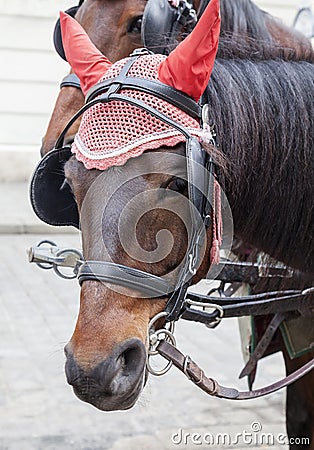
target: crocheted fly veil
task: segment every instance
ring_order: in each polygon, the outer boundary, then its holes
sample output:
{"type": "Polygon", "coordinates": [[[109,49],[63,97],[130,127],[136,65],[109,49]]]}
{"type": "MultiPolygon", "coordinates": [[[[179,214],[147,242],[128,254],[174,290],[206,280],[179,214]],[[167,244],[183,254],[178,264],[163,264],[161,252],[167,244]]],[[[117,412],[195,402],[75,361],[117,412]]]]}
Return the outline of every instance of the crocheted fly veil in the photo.
{"type": "MultiPolygon", "coordinates": [[[[154,149],[164,146],[173,146],[184,140],[184,136],[178,131],[137,107],[123,102],[113,101],[106,103],[98,103],[87,110],[83,115],[79,129],[72,147],[72,151],[78,160],[82,161],[87,169],[95,168],[103,171],[111,166],[124,164],[129,158],[138,156],[148,149],[154,149]]],[[[217,52],[220,27],[219,0],[211,0],[204,13],[192,33],[168,56],[148,54],[138,57],[128,72],[127,76],[159,81],[179,90],[198,101],[207,86],[217,52]]],[[[119,75],[129,58],[125,58],[113,64],[94,46],[81,26],[67,14],[61,12],[60,17],[63,43],[67,60],[81,81],[81,86],[84,94],[98,82],[114,78],[119,75]]],[[[120,91],[125,95],[144,102],[185,127],[196,137],[200,134],[199,122],[180,109],[148,93],[128,89],[120,91]]]]}
{"type": "MultiPolygon", "coordinates": [[[[72,151],[76,154],[76,158],[85,164],[86,169],[94,168],[104,170],[111,166],[123,165],[129,158],[141,155],[145,150],[158,148],[165,145],[171,147],[184,140],[182,133],[161,121],[142,109],[121,101],[112,101],[106,104],[99,103],[87,110],[84,114],[81,125],[72,145],[72,151]]],[[[175,106],[148,93],[134,90],[123,89],[119,93],[141,101],[164,114],[189,129],[191,134],[198,135],[200,126],[199,122],[175,106]]],[[[159,64],[166,58],[161,55],[143,55],[136,59],[128,73],[128,77],[138,77],[153,80],[157,80],[157,71],[159,64]]],[[[129,58],[126,58],[112,65],[100,81],[104,81],[118,76],[129,58]]]]}

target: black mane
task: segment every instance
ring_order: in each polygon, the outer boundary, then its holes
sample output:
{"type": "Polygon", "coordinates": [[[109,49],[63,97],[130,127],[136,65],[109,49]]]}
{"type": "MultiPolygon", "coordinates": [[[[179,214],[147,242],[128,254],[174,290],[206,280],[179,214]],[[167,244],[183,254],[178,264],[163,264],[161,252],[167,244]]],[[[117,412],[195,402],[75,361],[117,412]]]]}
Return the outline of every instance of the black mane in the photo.
{"type": "MultiPolygon", "coordinates": [[[[221,149],[228,159],[226,190],[234,215],[235,231],[238,236],[255,247],[268,253],[273,257],[306,272],[314,272],[314,210],[313,206],[314,180],[314,53],[308,54],[306,60],[298,60],[298,55],[272,45],[266,45],[257,49],[260,43],[256,42],[256,52],[249,51],[246,55],[242,46],[238,59],[232,51],[232,59],[218,58],[206,93],[208,102],[210,106],[209,121],[217,125],[221,149]]],[[[228,46],[228,39],[220,44],[228,46]]]]}
{"type": "MultiPolygon", "coordinates": [[[[272,41],[272,37],[267,29],[265,21],[267,14],[256,6],[251,0],[221,0],[221,18],[222,22],[221,33],[221,37],[228,36],[235,36],[240,35],[258,39],[262,41],[268,42],[272,41]]],[[[210,2],[207,0],[206,5],[210,2]]]]}

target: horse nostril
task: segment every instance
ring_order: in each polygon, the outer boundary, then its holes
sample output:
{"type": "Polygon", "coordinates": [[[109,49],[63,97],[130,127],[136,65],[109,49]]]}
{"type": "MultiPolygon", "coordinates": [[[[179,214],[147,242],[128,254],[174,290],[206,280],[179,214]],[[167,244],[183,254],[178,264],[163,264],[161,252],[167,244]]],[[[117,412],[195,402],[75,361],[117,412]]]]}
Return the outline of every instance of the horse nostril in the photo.
{"type": "Polygon", "coordinates": [[[117,362],[122,365],[121,366],[122,372],[126,375],[129,373],[131,373],[141,366],[141,363],[143,359],[142,343],[141,342],[139,346],[137,342],[131,344],[130,348],[125,349],[120,355],[117,360],[117,362]]]}
{"type": "Polygon", "coordinates": [[[138,339],[132,338],[118,345],[107,359],[101,362],[93,371],[91,375],[92,377],[107,394],[112,395],[129,390],[132,385],[136,385],[144,373],[146,358],[146,353],[144,344],[138,339]]]}
{"type": "Polygon", "coordinates": [[[144,384],[144,380],[146,357],[146,352],[144,344],[138,338],[132,338],[121,343],[116,346],[109,356],[92,369],[83,369],[76,360],[72,352],[71,347],[66,346],[65,351],[67,358],[65,366],[65,371],[68,383],[73,386],[74,392],[81,400],[89,402],[101,410],[128,409],[134,404],[144,384]]]}

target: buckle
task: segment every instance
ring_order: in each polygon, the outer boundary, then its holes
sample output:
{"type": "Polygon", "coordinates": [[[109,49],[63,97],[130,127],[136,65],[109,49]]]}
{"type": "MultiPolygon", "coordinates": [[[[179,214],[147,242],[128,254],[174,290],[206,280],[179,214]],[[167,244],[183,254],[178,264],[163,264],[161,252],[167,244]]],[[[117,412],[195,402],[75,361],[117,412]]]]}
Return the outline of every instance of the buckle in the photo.
{"type": "Polygon", "coordinates": [[[138,48],[134,50],[133,51],[129,56],[131,57],[135,56],[139,56],[146,55],[154,54],[153,52],[144,47],[142,48],[138,48]]]}
{"type": "Polygon", "coordinates": [[[177,21],[182,25],[192,24],[193,26],[195,25],[197,21],[197,17],[195,9],[194,9],[192,4],[191,4],[186,0],[180,0],[177,9],[178,7],[178,16],[177,21]]]}

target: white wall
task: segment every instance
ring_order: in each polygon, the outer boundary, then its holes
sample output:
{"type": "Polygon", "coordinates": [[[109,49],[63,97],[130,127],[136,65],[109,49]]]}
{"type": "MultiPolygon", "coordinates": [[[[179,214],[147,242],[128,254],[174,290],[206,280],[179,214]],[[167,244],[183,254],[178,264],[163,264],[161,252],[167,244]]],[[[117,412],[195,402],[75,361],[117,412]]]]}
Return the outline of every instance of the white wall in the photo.
{"type": "MultiPolygon", "coordinates": [[[[42,137],[46,129],[59,89],[59,83],[61,79],[68,71],[68,65],[58,57],[53,47],[52,36],[54,25],[60,9],[65,9],[76,4],[77,0],[0,0],[0,59],[1,63],[0,78],[0,180],[17,179],[27,179],[39,157],[39,151],[42,137]],[[12,161],[15,167],[14,175],[12,169],[12,161]]],[[[288,24],[292,23],[300,0],[256,0],[257,4],[264,9],[285,20],[288,24]]]]}
{"type": "Polygon", "coordinates": [[[300,3],[300,0],[255,0],[255,3],[261,8],[280,18],[285,21],[288,25],[292,25],[294,17],[300,3]]]}
{"type": "Polygon", "coordinates": [[[40,144],[59,89],[59,80],[65,75],[68,70],[67,64],[57,57],[53,46],[52,37],[54,26],[59,10],[73,5],[73,0],[0,0],[0,59],[1,63],[0,78],[0,180],[21,179],[27,179],[39,157],[40,144]],[[12,166],[12,161],[15,167],[13,175],[12,166]]]}

